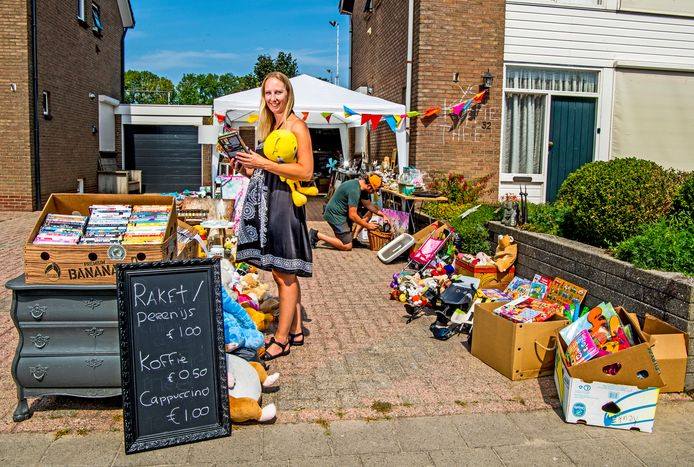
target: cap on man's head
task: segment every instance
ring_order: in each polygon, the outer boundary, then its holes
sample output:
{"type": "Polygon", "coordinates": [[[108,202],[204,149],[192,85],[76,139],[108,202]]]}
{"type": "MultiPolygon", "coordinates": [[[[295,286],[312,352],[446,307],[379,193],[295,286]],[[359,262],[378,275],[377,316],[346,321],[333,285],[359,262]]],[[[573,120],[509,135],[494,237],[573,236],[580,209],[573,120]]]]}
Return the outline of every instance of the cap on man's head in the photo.
{"type": "Polygon", "coordinates": [[[382,178],[380,175],[376,174],[370,174],[367,178],[368,183],[375,189],[373,190],[378,190],[381,188],[382,184],[382,178]]]}

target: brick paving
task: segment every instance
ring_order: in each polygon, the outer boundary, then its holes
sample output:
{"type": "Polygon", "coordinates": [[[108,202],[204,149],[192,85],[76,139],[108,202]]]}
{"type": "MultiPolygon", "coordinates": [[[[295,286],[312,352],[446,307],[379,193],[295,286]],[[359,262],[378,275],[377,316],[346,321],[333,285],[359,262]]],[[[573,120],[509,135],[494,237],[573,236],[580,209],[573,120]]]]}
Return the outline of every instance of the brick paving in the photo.
{"type": "MultiPolygon", "coordinates": [[[[349,420],[371,420],[407,417],[486,413],[517,413],[558,408],[558,401],[551,376],[513,383],[470,355],[464,335],[442,342],[432,339],[428,330],[431,319],[426,317],[405,325],[402,306],[387,299],[387,287],[393,273],[401,268],[403,264],[383,265],[369,249],[360,248],[346,254],[321,247],[315,252],[315,273],[313,278],[302,281],[303,302],[308,316],[306,345],[293,350],[289,356],[272,362],[272,370],[281,372],[279,392],[265,395],[264,403],[275,402],[279,410],[278,424],[305,422],[331,423],[349,420]]],[[[9,370],[17,343],[17,335],[7,313],[0,314],[0,420],[0,433],[36,432],[40,433],[119,432],[123,429],[119,399],[91,400],[62,397],[47,397],[29,402],[36,413],[29,421],[12,423],[11,416],[16,403],[15,387],[9,370]]],[[[35,213],[4,213],[4,221],[0,221],[0,278],[3,282],[22,272],[22,246],[36,217],[35,213]]],[[[309,211],[309,224],[327,233],[329,229],[320,219],[319,204],[313,203],[309,211]]],[[[690,399],[684,395],[662,395],[662,405],[690,399]]],[[[3,289],[0,293],[0,303],[7,312],[10,306],[10,294],[3,289]]]]}

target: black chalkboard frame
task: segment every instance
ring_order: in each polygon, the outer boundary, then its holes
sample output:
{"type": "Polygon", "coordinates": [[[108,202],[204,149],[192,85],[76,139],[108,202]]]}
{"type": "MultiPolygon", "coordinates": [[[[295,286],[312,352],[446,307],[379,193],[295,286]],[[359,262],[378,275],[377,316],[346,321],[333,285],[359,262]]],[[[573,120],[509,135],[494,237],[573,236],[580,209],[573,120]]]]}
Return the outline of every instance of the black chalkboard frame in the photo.
{"type": "Polygon", "coordinates": [[[224,348],[224,331],[221,296],[221,272],[219,259],[194,259],[194,260],[141,263],[123,263],[116,266],[121,372],[125,450],[126,454],[152,450],[227,436],[231,435],[226,366],[226,356],[224,348]],[[204,271],[208,273],[211,280],[209,290],[213,315],[216,362],[215,372],[217,412],[219,422],[216,426],[199,430],[188,430],[153,436],[139,437],[137,432],[136,399],[133,352],[131,344],[132,321],[126,290],[127,279],[139,273],[152,274],[164,269],[168,273],[175,272],[204,271]]]}

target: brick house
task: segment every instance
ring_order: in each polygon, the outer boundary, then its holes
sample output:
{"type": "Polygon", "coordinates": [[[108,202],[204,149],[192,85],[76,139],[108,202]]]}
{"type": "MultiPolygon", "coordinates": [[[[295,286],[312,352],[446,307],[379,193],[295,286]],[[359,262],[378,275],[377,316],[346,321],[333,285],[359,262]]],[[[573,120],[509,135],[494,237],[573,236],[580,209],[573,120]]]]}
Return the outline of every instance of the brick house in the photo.
{"type": "MultiPolygon", "coordinates": [[[[561,183],[569,173],[586,162],[626,156],[640,157],[682,170],[693,170],[694,122],[694,9],[691,2],[664,2],[657,0],[489,0],[485,1],[383,0],[340,0],[339,11],[351,18],[351,88],[364,88],[379,96],[421,111],[437,105],[445,109],[478,91],[482,74],[488,70],[495,77],[487,100],[476,113],[456,127],[445,111],[428,125],[417,119],[410,121],[409,162],[426,171],[457,171],[471,178],[489,174],[496,189],[491,198],[519,190],[514,177],[529,177],[529,201],[537,202],[552,201],[561,183]],[[409,103],[407,97],[408,3],[412,3],[412,73],[409,103]]],[[[391,154],[395,141],[389,129],[383,124],[369,137],[368,152],[378,159],[391,154]]]]}
{"type": "Polygon", "coordinates": [[[100,150],[116,152],[118,148],[102,146],[99,133],[99,114],[102,106],[116,106],[122,95],[124,38],[127,30],[135,25],[129,0],[3,0],[0,4],[0,67],[0,107],[2,111],[0,118],[0,210],[39,210],[52,192],[76,192],[80,183],[85,191],[96,191],[97,160],[100,150]]]}

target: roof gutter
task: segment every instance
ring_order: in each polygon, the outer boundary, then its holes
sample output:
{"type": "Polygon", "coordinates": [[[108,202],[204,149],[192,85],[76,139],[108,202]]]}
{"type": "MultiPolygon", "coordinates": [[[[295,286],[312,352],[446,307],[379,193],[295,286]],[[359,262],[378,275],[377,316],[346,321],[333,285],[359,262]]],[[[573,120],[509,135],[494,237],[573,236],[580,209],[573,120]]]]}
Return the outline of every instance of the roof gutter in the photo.
{"type": "Polygon", "coordinates": [[[41,197],[40,158],[40,142],[39,119],[39,107],[40,103],[39,96],[38,69],[37,15],[36,0],[30,0],[31,16],[31,44],[32,52],[31,59],[32,75],[33,113],[32,111],[34,140],[33,149],[33,189],[34,193],[33,206],[34,210],[41,209],[42,202],[41,197]]]}

